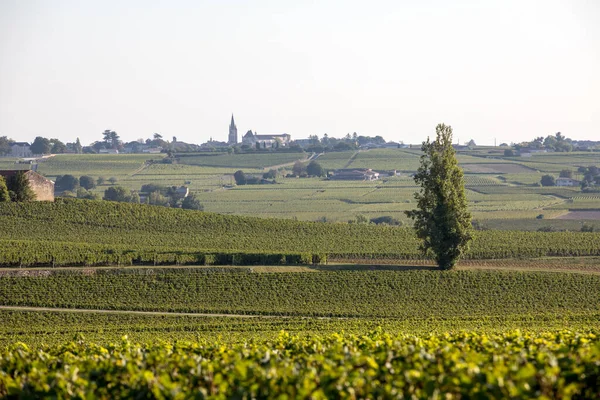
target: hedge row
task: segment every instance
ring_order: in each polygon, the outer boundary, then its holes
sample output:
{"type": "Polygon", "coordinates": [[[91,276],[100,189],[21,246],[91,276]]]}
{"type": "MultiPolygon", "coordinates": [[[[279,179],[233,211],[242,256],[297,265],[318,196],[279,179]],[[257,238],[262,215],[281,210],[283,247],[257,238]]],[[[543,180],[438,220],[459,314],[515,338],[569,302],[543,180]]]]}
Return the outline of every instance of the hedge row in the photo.
{"type": "Polygon", "coordinates": [[[186,250],[166,251],[150,249],[134,250],[112,246],[93,245],[78,243],[44,242],[37,242],[4,240],[0,242],[0,267],[49,267],[74,266],[140,265],[294,265],[325,264],[327,260],[327,254],[299,253],[258,253],[207,251],[192,251],[186,250]]]}

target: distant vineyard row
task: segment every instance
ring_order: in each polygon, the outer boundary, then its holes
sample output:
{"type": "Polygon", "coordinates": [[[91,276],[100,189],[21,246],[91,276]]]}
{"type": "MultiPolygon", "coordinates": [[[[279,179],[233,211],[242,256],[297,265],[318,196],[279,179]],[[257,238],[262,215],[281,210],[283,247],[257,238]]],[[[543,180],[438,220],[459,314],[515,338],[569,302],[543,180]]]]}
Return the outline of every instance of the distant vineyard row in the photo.
{"type": "Polygon", "coordinates": [[[279,273],[251,273],[247,268],[214,269],[186,268],[138,268],[140,269],[57,270],[31,276],[5,275],[0,277],[0,305],[12,306],[53,307],[91,309],[267,315],[418,318],[481,317],[500,315],[536,316],[597,313],[600,308],[600,275],[586,274],[559,274],[548,272],[459,271],[450,273],[440,273],[436,271],[406,271],[402,273],[391,273],[387,271],[355,271],[279,273]]]}
{"type": "MultiPolygon", "coordinates": [[[[152,264],[229,263],[256,264],[256,258],[239,254],[257,254],[266,259],[275,254],[278,259],[267,264],[312,263],[316,254],[321,258],[316,262],[321,262],[326,258],[417,259],[424,258],[418,249],[418,241],[411,229],[386,226],[351,224],[315,223],[287,220],[232,216],[142,205],[74,200],[60,200],[54,203],[39,202],[26,204],[4,203],[0,205],[0,242],[0,265],[8,266],[45,265],[90,265],[147,263],[152,264]],[[205,255],[222,253],[224,261],[213,261],[205,255]],[[300,260],[282,262],[287,255],[296,255],[300,260]]],[[[600,232],[524,232],[491,230],[478,232],[466,258],[477,259],[556,256],[600,256],[600,232]]]]}

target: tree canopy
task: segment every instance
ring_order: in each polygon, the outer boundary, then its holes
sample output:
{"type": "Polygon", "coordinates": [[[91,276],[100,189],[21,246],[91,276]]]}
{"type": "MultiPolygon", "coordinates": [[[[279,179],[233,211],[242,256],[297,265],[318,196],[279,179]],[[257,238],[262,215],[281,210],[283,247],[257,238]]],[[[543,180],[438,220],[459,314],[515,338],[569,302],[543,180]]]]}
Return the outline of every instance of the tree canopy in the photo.
{"type": "Polygon", "coordinates": [[[19,170],[16,175],[8,179],[7,186],[11,200],[17,202],[21,202],[32,201],[36,199],[36,195],[31,187],[29,180],[25,172],[19,170]]]}
{"type": "Polygon", "coordinates": [[[432,142],[428,140],[422,144],[422,154],[419,168],[414,177],[415,182],[422,188],[415,195],[418,209],[406,212],[407,216],[414,220],[414,227],[418,237],[422,240],[421,249],[425,252],[432,252],[440,269],[452,269],[460,257],[467,250],[472,237],[471,215],[468,209],[464,185],[463,171],[459,166],[452,143],[452,128],[440,123],[436,128],[436,140],[432,142]]]}

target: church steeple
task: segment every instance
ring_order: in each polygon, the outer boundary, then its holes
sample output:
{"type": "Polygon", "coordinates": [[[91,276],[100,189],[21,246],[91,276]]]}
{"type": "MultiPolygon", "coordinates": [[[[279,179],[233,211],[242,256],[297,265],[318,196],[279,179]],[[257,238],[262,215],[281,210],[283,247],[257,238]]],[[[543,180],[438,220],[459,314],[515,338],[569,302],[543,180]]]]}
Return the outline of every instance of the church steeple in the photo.
{"type": "Polygon", "coordinates": [[[237,129],[236,124],[235,126],[234,117],[232,113],[231,122],[229,127],[229,131],[228,144],[233,145],[231,144],[235,144],[238,142],[237,129]]]}

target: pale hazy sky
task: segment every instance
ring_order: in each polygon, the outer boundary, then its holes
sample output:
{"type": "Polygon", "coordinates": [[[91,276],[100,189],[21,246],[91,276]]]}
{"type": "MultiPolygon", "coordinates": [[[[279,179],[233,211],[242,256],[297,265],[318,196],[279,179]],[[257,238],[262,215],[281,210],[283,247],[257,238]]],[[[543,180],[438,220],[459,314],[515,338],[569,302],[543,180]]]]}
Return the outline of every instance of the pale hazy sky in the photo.
{"type": "Polygon", "coordinates": [[[399,0],[332,1],[136,0],[0,0],[0,135],[31,142],[37,135],[71,141],[79,136],[84,144],[101,139],[104,129],[116,130],[125,141],[147,138],[157,131],[166,138],[199,143],[212,138],[227,141],[229,119],[233,111],[240,135],[250,129],[263,133],[289,133],[295,138],[327,134],[337,137],[353,132],[412,143],[423,141],[440,121],[453,126],[455,139],[487,144],[525,140],[559,131],[571,138],[600,140],[600,0],[403,1],[399,0]]]}

